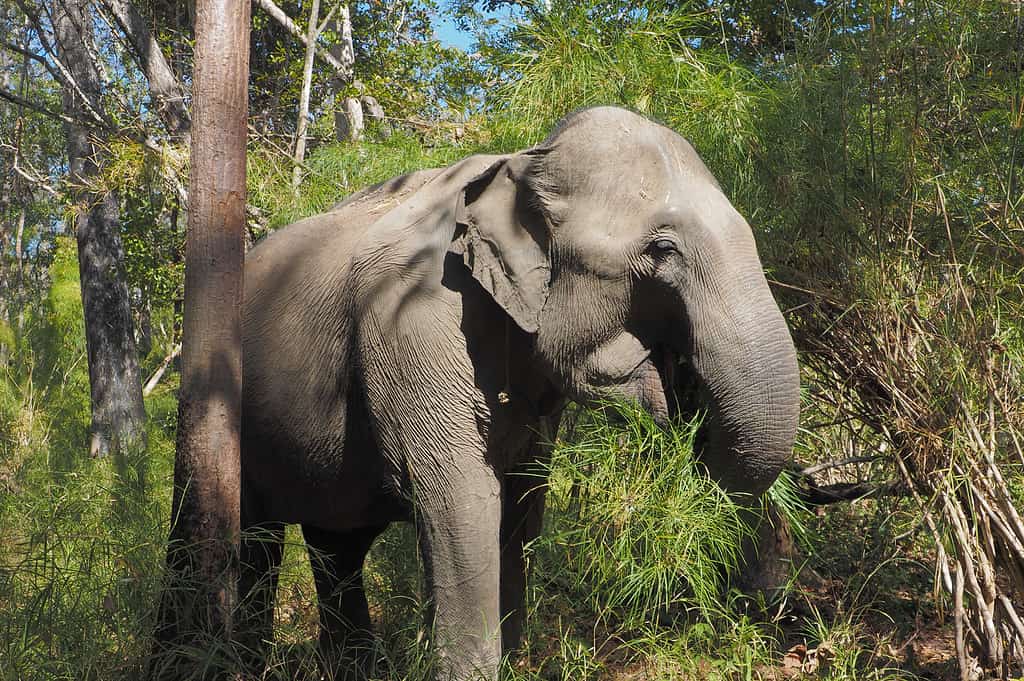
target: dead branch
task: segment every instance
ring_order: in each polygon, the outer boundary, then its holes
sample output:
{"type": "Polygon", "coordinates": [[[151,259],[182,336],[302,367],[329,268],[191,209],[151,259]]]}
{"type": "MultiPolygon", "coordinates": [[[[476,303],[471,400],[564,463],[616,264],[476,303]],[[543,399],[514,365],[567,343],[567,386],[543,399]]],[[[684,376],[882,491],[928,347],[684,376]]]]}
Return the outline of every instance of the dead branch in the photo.
{"type": "MultiPolygon", "coordinates": [[[[24,0],[14,0],[36,31],[36,36],[45,51],[49,56],[57,70],[50,70],[51,73],[62,86],[71,91],[82,101],[82,107],[93,120],[92,124],[108,129],[114,127],[103,111],[101,106],[85,93],[64,63],[58,54],[42,25],[37,14],[28,7],[24,0]]],[[[95,62],[92,67],[99,73],[100,69],[95,62]]]]}
{"type": "MultiPolygon", "coordinates": [[[[283,27],[303,45],[308,47],[308,40],[301,30],[280,7],[271,0],[254,0],[255,4],[283,27]]],[[[315,55],[340,72],[347,72],[347,67],[327,51],[320,47],[316,47],[315,55]]]]}
{"type": "Polygon", "coordinates": [[[820,486],[806,479],[801,481],[801,487],[798,491],[799,498],[807,506],[821,506],[870,498],[877,498],[887,496],[905,496],[905,491],[901,482],[893,481],[879,484],[863,482],[851,483],[839,483],[820,486]]]}
{"type": "Polygon", "coordinates": [[[125,36],[131,48],[131,53],[145,75],[156,110],[172,137],[180,138],[186,136],[191,128],[191,120],[184,102],[184,88],[165,59],[158,43],[150,31],[146,20],[129,0],[101,0],[103,4],[113,16],[118,26],[125,36]]]}
{"type": "Polygon", "coordinates": [[[828,469],[840,467],[852,464],[872,462],[885,458],[881,455],[864,456],[852,457],[840,460],[831,460],[819,463],[801,470],[800,474],[804,476],[810,476],[814,474],[828,469]]]}
{"type": "Polygon", "coordinates": [[[181,349],[181,345],[179,342],[163,360],[158,368],[154,373],[147,381],[143,389],[143,395],[148,396],[156,387],[173,361],[180,355],[181,349]]]}

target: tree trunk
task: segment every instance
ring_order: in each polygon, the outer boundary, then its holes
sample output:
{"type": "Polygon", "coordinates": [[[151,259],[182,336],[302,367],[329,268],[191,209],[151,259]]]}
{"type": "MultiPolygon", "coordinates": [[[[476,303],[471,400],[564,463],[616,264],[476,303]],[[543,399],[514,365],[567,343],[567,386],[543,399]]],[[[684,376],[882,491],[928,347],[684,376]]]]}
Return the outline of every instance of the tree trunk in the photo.
{"type": "Polygon", "coordinates": [[[302,166],[304,159],[306,142],[312,74],[316,43],[319,32],[318,28],[319,14],[319,0],[312,0],[307,35],[307,41],[298,116],[297,121],[292,188],[297,194],[302,178],[302,166]]]}
{"type": "Polygon", "coordinates": [[[347,4],[342,4],[335,15],[334,24],[334,31],[338,38],[330,48],[330,53],[340,65],[329,81],[332,93],[331,98],[335,105],[335,133],[337,141],[358,141],[362,136],[364,126],[362,105],[356,97],[341,97],[347,87],[353,83],[355,58],[351,24],[350,10],[347,4]],[[338,107],[339,99],[343,103],[338,107]]]}
{"type": "Polygon", "coordinates": [[[237,602],[238,548],[240,525],[241,323],[243,240],[245,220],[245,168],[250,4],[248,0],[198,0],[196,8],[196,32],[190,204],[186,251],[185,299],[181,381],[171,529],[167,560],[168,580],[158,616],[157,651],[152,676],[178,678],[203,675],[205,660],[190,659],[189,648],[207,650],[220,672],[232,668],[233,613],[237,602]]]}
{"type": "Polygon", "coordinates": [[[339,141],[358,141],[362,139],[364,127],[363,111],[359,100],[354,97],[345,97],[341,108],[335,112],[336,136],[339,141]]]}
{"type": "Polygon", "coordinates": [[[26,300],[25,292],[23,242],[26,216],[26,210],[23,204],[19,211],[14,240],[14,248],[16,272],[15,299],[18,309],[16,323],[16,327],[19,334],[23,331],[24,327],[26,300]]]}
{"type": "Polygon", "coordinates": [[[351,25],[350,9],[346,3],[342,3],[335,14],[332,28],[338,39],[329,49],[329,53],[335,61],[336,70],[331,79],[332,90],[336,92],[340,87],[352,83],[354,78],[354,65],[355,59],[351,25]]]}
{"type": "MultiPolygon", "coordinates": [[[[75,223],[86,334],[92,408],[92,418],[90,454],[94,456],[126,455],[145,446],[145,417],[132,320],[124,274],[124,254],[119,229],[119,207],[116,195],[98,188],[101,147],[93,143],[89,131],[77,124],[66,123],[70,183],[75,204],[75,223]]],[[[53,6],[53,28],[61,59],[78,89],[63,88],[63,111],[75,121],[87,118],[86,110],[100,111],[101,84],[99,71],[93,59],[93,23],[87,0],[65,0],[53,6]]]]}

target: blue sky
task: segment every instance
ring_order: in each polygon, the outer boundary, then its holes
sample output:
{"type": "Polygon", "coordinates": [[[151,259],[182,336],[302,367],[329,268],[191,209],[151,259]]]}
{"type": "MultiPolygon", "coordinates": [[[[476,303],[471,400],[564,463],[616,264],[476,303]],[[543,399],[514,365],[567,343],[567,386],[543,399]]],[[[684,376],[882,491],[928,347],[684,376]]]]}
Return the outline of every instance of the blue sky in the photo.
{"type": "Polygon", "coordinates": [[[439,13],[433,23],[435,35],[443,44],[457,47],[468,51],[471,45],[474,40],[474,36],[470,33],[459,30],[458,26],[447,14],[439,13]]]}
{"type": "MultiPolygon", "coordinates": [[[[469,51],[476,38],[471,32],[461,31],[456,23],[447,12],[440,10],[433,16],[434,35],[444,44],[457,47],[464,50],[469,51]]],[[[516,12],[511,8],[507,7],[500,10],[488,11],[480,9],[485,19],[497,20],[498,24],[493,27],[513,21],[516,12]]]]}

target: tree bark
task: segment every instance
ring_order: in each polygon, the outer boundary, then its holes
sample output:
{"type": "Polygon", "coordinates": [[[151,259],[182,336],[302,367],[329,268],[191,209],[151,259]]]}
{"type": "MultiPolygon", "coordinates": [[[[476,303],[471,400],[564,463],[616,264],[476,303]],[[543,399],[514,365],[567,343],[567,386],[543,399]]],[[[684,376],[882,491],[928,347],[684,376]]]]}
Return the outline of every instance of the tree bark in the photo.
{"type": "Polygon", "coordinates": [[[15,267],[16,266],[15,300],[18,307],[16,327],[19,334],[23,331],[24,327],[26,300],[25,293],[23,245],[26,216],[26,210],[23,204],[19,210],[14,240],[15,267]]]}
{"type": "Polygon", "coordinates": [[[189,217],[186,247],[185,301],[179,417],[171,529],[167,563],[168,580],[158,616],[156,659],[171,660],[151,667],[152,676],[178,678],[203,675],[202,661],[189,660],[188,648],[198,646],[217,655],[215,665],[222,671],[232,668],[233,613],[237,603],[238,549],[240,526],[241,318],[245,190],[250,0],[198,0],[196,8],[196,33],[189,217]]]}
{"type": "Polygon", "coordinates": [[[337,41],[331,45],[329,52],[336,62],[336,70],[332,77],[334,89],[353,82],[355,76],[354,71],[355,54],[352,34],[350,9],[346,3],[341,3],[334,17],[334,31],[338,37],[337,41]]]}
{"type": "Polygon", "coordinates": [[[359,100],[354,97],[345,97],[342,107],[335,112],[336,132],[338,141],[358,141],[362,139],[365,125],[364,123],[362,107],[359,100]]]}
{"type": "MultiPolygon", "coordinates": [[[[132,320],[124,272],[124,253],[119,230],[119,207],[116,195],[97,187],[102,148],[95,144],[87,129],[74,122],[66,122],[70,183],[75,204],[75,224],[86,335],[92,409],[90,454],[94,456],[125,455],[145,447],[145,416],[132,320]]],[[[86,110],[100,112],[101,83],[99,70],[92,57],[94,40],[92,19],[86,0],[62,0],[53,6],[53,26],[60,57],[72,82],[63,87],[63,110],[71,120],[86,118],[86,110]]]]}
{"type": "Polygon", "coordinates": [[[159,45],[151,33],[146,20],[129,0],[103,0],[103,3],[111,13],[130,44],[135,59],[146,76],[154,106],[172,138],[180,139],[188,136],[191,126],[191,121],[184,100],[184,89],[164,57],[159,45]]]}

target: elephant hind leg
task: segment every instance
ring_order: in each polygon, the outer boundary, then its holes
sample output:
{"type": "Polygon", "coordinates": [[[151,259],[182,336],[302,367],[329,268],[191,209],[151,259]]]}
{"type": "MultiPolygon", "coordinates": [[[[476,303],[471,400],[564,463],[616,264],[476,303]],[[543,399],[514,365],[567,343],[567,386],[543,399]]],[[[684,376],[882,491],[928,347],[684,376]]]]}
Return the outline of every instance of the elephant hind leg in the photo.
{"type": "Polygon", "coordinates": [[[363,569],[365,558],[375,539],[386,529],[386,525],[341,532],[327,531],[304,524],[303,531],[309,552],[317,590],[320,616],[320,636],[319,645],[325,678],[346,681],[366,678],[372,650],[372,626],[363,581],[363,569]]]}
{"type": "Polygon", "coordinates": [[[241,544],[239,593],[240,597],[240,620],[237,639],[240,647],[239,654],[245,664],[250,676],[255,677],[261,673],[265,664],[266,654],[273,637],[273,611],[280,566],[283,555],[285,526],[280,522],[246,523],[244,518],[241,544]]]}

